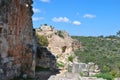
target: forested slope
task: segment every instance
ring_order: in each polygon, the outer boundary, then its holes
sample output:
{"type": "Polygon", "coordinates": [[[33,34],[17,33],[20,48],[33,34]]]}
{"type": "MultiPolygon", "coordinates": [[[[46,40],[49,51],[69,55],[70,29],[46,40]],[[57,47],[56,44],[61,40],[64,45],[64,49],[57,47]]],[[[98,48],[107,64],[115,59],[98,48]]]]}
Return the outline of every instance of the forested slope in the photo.
{"type": "Polygon", "coordinates": [[[76,55],[77,55],[80,62],[84,62],[88,63],[89,62],[93,62],[99,65],[99,69],[100,68],[102,73],[107,73],[111,74],[115,77],[119,77],[118,76],[120,77],[120,38],[118,37],[113,36],[105,37],[101,36],[97,37],[92,37],[76,36],[72,36],[72,38],[79,40],[82,44],[83,47],[81,48],[77,51],[76,50],[76,55]]]}

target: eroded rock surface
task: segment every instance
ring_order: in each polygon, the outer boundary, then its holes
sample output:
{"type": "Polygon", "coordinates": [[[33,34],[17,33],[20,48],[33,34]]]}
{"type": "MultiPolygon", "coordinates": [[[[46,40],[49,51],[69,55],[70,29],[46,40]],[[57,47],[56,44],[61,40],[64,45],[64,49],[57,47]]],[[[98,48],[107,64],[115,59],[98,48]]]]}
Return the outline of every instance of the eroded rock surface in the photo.
{"type": "Polygon", "coordinates": [[[47,37],[49,43],[47,47],[49,51],[51,51],[52,54],[56,57],[57,63],[58,64],[63,65],[60,67],[59,65],[59,68],[65,68],[63,69],[67,68],[67,67],[68,61],[69,63],[68,57],[72,56],[74,57],[74,62],[76,60],[77,62],[77,58],[75,58],[76,57],[74,53],[74,51],[78,49],[78,47],[79,49],[81,45],[80,45],[79,41],[72,39],[66,31],[57,30],[52,26],[46,25],[48,24],[44,24],[38,29],[36,29],[37,36],[38,35],[42,35],[47,37]]]}
{"type": "Polygon", "coordinates": [[[34,76],[35,66],[35,55],[36,49],[34,33],[32,25],[32,19],[31,17],[33,13],[31,3],[32,5],[32,0],[0,0],[0,80],[6,80],[15,76],[19,76],[21,74],[26,74],[30,76],[34,76]]]}

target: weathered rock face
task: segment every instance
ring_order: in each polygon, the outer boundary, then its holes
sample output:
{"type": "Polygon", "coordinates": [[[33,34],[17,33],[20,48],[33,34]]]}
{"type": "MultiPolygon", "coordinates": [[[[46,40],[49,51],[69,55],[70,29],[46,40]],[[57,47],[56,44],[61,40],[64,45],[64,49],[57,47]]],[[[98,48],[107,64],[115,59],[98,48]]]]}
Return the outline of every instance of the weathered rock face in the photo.
{"type": "Polygon", "coordinates": [[[36,66],[39,66],[45,68],[50,68],[48,69],[53,70],[57,69],[56,64],[56,59],[54,55],[45,47],[43,47],[39,46],[37,49],[37,53],[38,51],[37,55],[36,64],[37,62],[36,66]],[[38,54],[39,54],[39,55],[38,56],[38,54]]]}
{"type": "Polygon", "coordinates": [[[32,25],[32,19],[31,17],[33,13],[31,3],[32,5],[32,0],[0,0],[0,79],[6,79],[11,77],[20,75],[21,74],[25,74],[23,73],[34,76],[35,62],[35,53],[36,49],[35,42],[34,33],[32,25]]]}
{"type": "MultiPolygon", "coordinates": [[[[54,54],[57,59],[57,63],[63,64],[62,63],[66,66],[62,68],[68,67],[67,66],[67,65],[69,61],[68,62],[68,57],[72,56],[76,56],[74,55],[74,51],[80,47],[80,45],[79,41],[72,39],[66,31],[59,31],[52,27],[53,26],[49,26],[45,24],[43,25],[38,29],[37,28],[36,33],[39,35],[43,35],[47,37],[49,43],[47,49],[48,47],[48,50],[52,52],[53,56],[54,54]]],[[[76,59],[77,61],[77,58],[76,59]]],[[[75,62],[75,59],[74,60],[75,62]]]]}

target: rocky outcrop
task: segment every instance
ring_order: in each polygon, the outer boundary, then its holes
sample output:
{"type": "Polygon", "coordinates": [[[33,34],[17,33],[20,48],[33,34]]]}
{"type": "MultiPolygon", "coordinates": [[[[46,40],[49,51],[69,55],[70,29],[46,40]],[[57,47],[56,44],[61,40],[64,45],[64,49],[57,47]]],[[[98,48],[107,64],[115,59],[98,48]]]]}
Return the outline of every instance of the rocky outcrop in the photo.
{"type": "Polygon", "coordinates": [[[56,69],[57,69],[56,62],[56,57],[45,47],[40,46],[38,47],[37,48],[37,54],[36,62],[37,64],[35,65],[41,67],[46,68],[50,68],[48,69],[52,71],[56,69]]]}
{"type": "MultiPolygon", "coordinates": [[[[79,48],[80,48],[80,44],[79,41],[72,39],[66,31],[57,30],[53,27],[46,24],[44,24],[38,29],[36,29],[37,36],[38,35],[43,35],[47,37],[49,43],[47,47],[49,51],[51,51],[54,56],[55,54],[56,60],[57,58],[57,63],[64,66],[61,67],[66,68],[64,67],[68,68],[67,67],[66,63],[67,65],[69,61],[68,58],[69,57],[71,56],[75,58],[74,51],[79,48]]],[[[75,62],[75,59],[74,60],[75,62]]]]}
{"type": "Polygon", "coordinates": [[[21,74],[28,74],[26,75],[34,76],[35,66],[35,57],[36,47],[35,42],[36,44],[35,37],[35,31],[33,30],[32,23],[32,19],[31,17],[33,13],[31,3],[32,5],[32,0],[0,0],[0,79],[2,80],[6,80],[15,76],[19,76],[21,74]]]}

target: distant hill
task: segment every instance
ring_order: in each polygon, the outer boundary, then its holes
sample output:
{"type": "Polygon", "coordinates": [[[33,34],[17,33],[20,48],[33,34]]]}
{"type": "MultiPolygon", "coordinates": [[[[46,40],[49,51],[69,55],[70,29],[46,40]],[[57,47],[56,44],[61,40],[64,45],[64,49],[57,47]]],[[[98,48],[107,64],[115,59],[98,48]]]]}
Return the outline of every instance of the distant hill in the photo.
{"type": "Polygon", "coordinates": [[[75,53],[78,57],[79,62],[83,62],[87,63],[89,62],[93,62],[99,65],[99,69],[100,68],[102,73],[109,73],[116,77],[120,77],[120,38],[118,37],[113,36],[105,37],[101,36],[99,37],[92,37],[76,36],[72,36],[73,39],[76,39],[80,41],[83,47],[81,48],[77,51],[75,53]]]}

